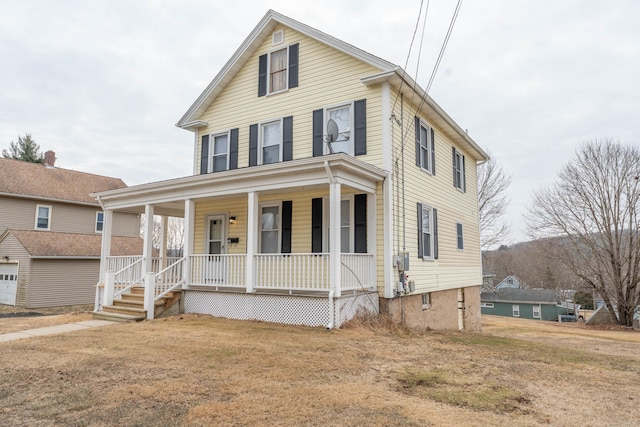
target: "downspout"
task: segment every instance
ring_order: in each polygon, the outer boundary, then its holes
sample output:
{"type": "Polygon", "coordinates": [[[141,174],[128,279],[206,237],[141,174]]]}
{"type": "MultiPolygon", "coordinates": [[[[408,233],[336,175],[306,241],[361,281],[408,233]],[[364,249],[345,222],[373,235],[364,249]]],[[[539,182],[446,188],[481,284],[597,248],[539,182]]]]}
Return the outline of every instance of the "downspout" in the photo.
{"type": "Polygon", "coordinates": [[[326,327],[328,329],[332,329],[334,326],[334,290],[330,290],[329,295],[329,322],[326,327]]]}

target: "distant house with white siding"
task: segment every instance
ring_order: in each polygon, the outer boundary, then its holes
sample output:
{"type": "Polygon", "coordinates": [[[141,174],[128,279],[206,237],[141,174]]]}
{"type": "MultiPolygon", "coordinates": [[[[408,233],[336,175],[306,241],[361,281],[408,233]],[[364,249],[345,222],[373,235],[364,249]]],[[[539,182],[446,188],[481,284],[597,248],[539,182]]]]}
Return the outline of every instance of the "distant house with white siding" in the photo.
{"type": "MultiPolygon", "coordinates": [[[[380,311],[415,328],[479,330],[482,276],[478,219],[476,166],[489,158],[476,142],[400,67],[274,11],[269,11],[176,124],[193,133],[193,175],[97,193],[105,209],[102,289],[96,311],[110,311],[131,290],[144,282],[144,314],[153,319],[157,301],[169,294],[181,293],[184,312],[314,326],[339,327],[359,310],[380,311]],[[131,259],[130,272],[113,257],[110,218],[125,211],[141,213],[150,225],[154,216],[184,218],[184,256],[161,272],[154,272],[150,254],[152,230],[146,229],[144,251],[131,259]]],[[[176,153],[188,150],[176,145],[176,153]]]]}
{"type": "MultiPolygon", "coordinates": [[[[127,187],[120,179],[79,172],[55,167],[55,154],[50,150],[46,154],[46,165],[0,158],[0,304],[32,308],[70,305],[93,304],[95,295],[95,288],[99,278],[100,256],[104,214],[100,205],[90,193],[127,187]]],[[[142,247],[142,241],[139,236],[139,218],[137,214],[117,213],[112,232],[114,236],[114,254],[123,255],[138,254],[142,247]]]]}

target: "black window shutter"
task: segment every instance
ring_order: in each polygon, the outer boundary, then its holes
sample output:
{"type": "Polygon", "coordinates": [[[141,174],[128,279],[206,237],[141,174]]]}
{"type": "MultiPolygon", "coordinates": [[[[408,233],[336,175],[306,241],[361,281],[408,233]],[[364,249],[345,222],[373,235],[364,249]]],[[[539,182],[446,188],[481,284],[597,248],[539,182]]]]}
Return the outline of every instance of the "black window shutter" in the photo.
{"type": "Polygon", "coordinates": [[[312,132],[313,138],[313,155],[314,157],[323,155],[323,109],[313,110],[313,128],[312,132]]]}
{"type": "Polygon", "coordinates": [[[289,46],[289,88],[293,88],[298,86],[298,79],[299,45],[297,43],[289,46]]]}
{"type": "Polygon", "coordinates": [[[367,151],[366,142],[366,99],[362,99],[354,102],[354,135],[355,139],[354,144],[354,153],[356,156],[361,155],[365,155],[367,151]]]}
{"type": "Polygon", "coordinates": [[[283,161],[287,161],[292,160],[293,152],[293,146],[292,148],[293,140],[293,116],[290,116],[283,118],[283,161]]]}
{"type": "Polygon", "coordinates": [[[281,246],[281,253],[291,253],[292,222],[292,201],[282,201],[282,223],[281,246]]]}
{"type": "Polygon", "coordinates": [[[436,173],[435,151],[435,137],[433,128],[430,129],[431,141],[431,148],[432,168],[432,174],[435,175],[436,173]]]}
{"type": "Polygon", "coordinates": [[[259,65],[258,96],[260,97],[266,95],[267,87],[267,54],[259,56],[259,65]]]}
{"type": "Polygon", "coordinates": [[[461,185],[463,192],[467,193],[466,192],[466,175],[465,160],[465,156],[461,156],[462,158],[462,181],[461,185]]]}
{"type": "Polygon", "coordinates": [[[202,143],[201,144],[201,157],[200,174],[204,174],[208,173],[208,157],[209,139],[209,135],[203,135],[201,139],[202,143]]]}
{"type": "Polygon", "coordinates": [[[422,219],[422,214],[423,208],[422,204],[418,202],[417,205],[418,220],[417,224],[418,236],[418,258],[422,259],[423,257],[423,242],[422,219]]]}
{"type": "Polygon", "coordinates": [[[453,183],[454,187],[457,187],[456,176],[456,151],[455,147],[452,147],[453,168],[453,183]]]}
{"type": "Polygon", "coordinates": [[[354,215],[355,219],[354,236],[354,253],[367,253],[367,194],[358,194],[354,196],[354,215]]]}
{"type": "Polygon", "coordinates": [[[254,124],[250,125],[249,134],[249,166],[253,166],[257,165],[258,153],[258,124],[254,124]]]}
{"type": "Polygon", "coordinates": [[[238,169],[238,137],[239,129],[235,128],[231,129],[230,136],[229,162],[229,169],[238,169]]]}
{"type": "Polygon", "coordinates": [[[420,118],[416,116],[415,119],[415,128],[416,160],[416,165],[421,168],[421,151],[420,134],[421,126],[420,122],[420,118]]]}
{"type": "Polygon", "coordinates": [[[312,233],[312,253],[321,253],[323,250],[322,240],[323,230],[323,198],[313,198],[312,201],[311,211],[312,233]]]}
{"type": "Polygon", "coordinates": [[[437,209],[433,208],[433,237],[434,241],[433,245],[434,249],[434,259],[438,259],[438,232],[437,209]]]}

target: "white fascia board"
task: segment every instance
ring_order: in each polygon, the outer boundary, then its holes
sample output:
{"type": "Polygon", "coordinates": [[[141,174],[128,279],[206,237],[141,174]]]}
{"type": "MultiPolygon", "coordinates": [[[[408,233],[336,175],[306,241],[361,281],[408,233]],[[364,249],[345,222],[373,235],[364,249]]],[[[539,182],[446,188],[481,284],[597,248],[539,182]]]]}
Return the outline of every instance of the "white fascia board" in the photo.
{"type": "Polygon", "coordinates": [[[176,124],[179,128],[187,128],[190,123],[194,122],[215,99],[233,77],[246,63],[249,58],[275,27],[279,23],[344,53],[382,70],[387,71],[396,70],[397,66],[387,61],[366,52],[354,46],[311,27],[272,10],[269,10],[229,60],[206,88],[176,124]]]}
{"type": "Polygon", "coordinates": [[[147,204],[169,203],[183,200],[226,196],[247,193],[253,191],[279,191],[309,186],[328,184],[329,180],[325,167],[326,161],[334,175],[340,177],[345,183],[369,192],[375,190],[375,183],[384,180],[385,174],[378,168],[344,154],[332,155],[237,169],[229,171],[180,178],[92,194],[95,198],[99,196],[106,209],[125,209],[147,204]]]}
{"type": "Polygon", "coordinates": [[[401,86],[406,86],[409,90],[413,90],[418,95],[418,99],[425,97],[423,108],[426,106],[449,128],[452,139],[462,145],[467,147],[475,152],[474,160],[481,163],[489,160],[489,156],[431,97],[400,67],[396,67],[393,71],[387,71],[362,78],[361,82],[367,86],[372,86],[387,81],[397,89],[401,86]]]}
{"type": "Polygon", "coordinates": [[[32,200],[41,202],[54,203],[59,203],[75,205],[86,206],[96,208],[100,208],[100,204],[97,202],[93,203],[76,201],[64,199],[57,199],[37,196],[9,193],[0,192],[0,196],[32,200]]]}

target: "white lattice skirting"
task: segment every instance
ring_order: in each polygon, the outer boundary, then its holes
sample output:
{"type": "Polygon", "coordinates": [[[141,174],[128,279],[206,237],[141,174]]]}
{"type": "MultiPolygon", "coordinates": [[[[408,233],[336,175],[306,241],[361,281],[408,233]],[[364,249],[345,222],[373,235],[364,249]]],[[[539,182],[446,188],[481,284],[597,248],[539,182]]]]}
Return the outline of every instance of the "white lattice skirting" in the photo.
{"type": "MultiPolygon", "coordinates": [[[[185,290],[184,295],[184,313],[192,313],[207,314],[218,317],[242,320],[256,320],[276,323],[313,326],[327,326],[329,322],[329,297],[229,293],[185,290]]],[[[360,309],[377,313],[379,307],[378,294],[374,292],[353,295],[349,295],[334,299],[334,327],[339,327],[347,321],[353,318],[360,309]]]]}

